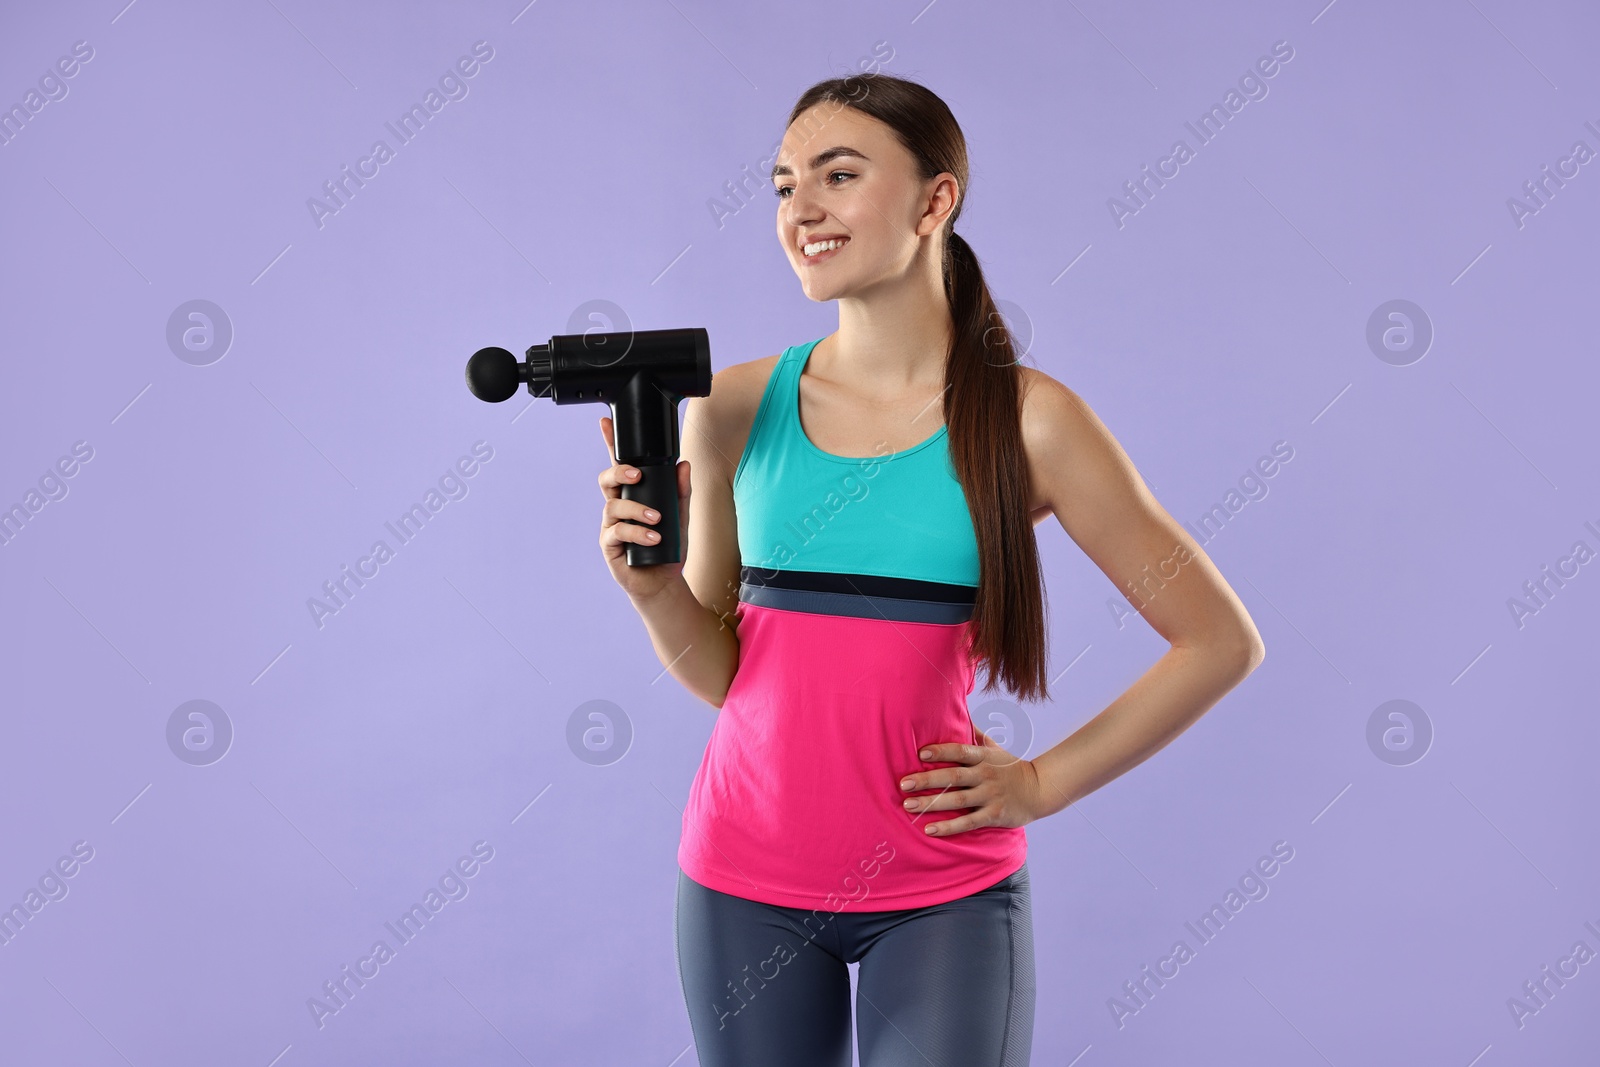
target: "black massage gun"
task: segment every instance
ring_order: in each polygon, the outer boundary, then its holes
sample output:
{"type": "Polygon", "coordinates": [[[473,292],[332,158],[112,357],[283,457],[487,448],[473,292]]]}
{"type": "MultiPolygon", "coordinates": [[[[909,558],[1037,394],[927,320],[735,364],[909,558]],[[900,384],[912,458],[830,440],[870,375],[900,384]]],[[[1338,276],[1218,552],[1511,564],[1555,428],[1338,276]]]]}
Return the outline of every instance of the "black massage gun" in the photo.
{"type": "Polygon", "coordinates": [[[638,482],[620,486],[622,499],[641,501],[662,516],[656,524],[625,520],[657,530],[662,537],[653,546],[628,542],[625,559],[630,567],[683,562],[677,480],[680,445],[677,405],[684,397],[709,395],[712,377],[707,330],[701,328],[600,332],[553,336],[548,343],[530,346],[524,363],[503,347],[486,347],[475,352],[466,365],[466,380],[473,394],[486,402],[502,402],[512,397],[524,381],[532,397],[550,397],[556,404],[607,403],[612,411],[616,460],[640,469],[638,482]]]}

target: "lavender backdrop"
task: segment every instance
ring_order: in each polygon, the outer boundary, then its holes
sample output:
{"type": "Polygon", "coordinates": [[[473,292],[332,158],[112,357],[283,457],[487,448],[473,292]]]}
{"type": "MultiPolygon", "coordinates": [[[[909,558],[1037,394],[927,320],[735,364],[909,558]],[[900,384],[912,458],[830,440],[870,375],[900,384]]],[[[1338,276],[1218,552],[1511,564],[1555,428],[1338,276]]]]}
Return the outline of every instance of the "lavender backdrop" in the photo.
{"type": "MultiPolygon", "coordinates": [[[[597,552],[601,409],[478,402],[462,383],[468,354],[588,329],[707,327],[717,368],[831,332],[836,309],[805,300],[775,239],[767,170],[793,98],[817,78],[877,68],[924,80],[948,101],[969,137],[974,174],[962,225],[1033,362],[1083,394],[1239,591],[1269,646],[1264,667],[1170,748],[1070,810],[1030,826],[1039,987],[1035,1064],[1578,1064],[1600,1035],[1600,872],[1594,836],[1600,482],[1593,438],[1600,17],[1582,3],[1267,4],[572,4],[111,3],[11,6],[0,33],[4,366],[0,476],[5,774],[0,779],[0,1059],[9,1064],[692,1064],[696,1060],[675,966],[672,919],[681,808],[715,716],[667,676],[597,552]],[[432,890],[435,909],[409,942],[387,928],[432,890]],[[407,540],[389,529],[416,504],[428,518],[407,540]]],[[[1111,702],[1166,647],[1054,522],[1039,528],[1051,596],[1055,702],[1023,710],[975,692],[974,718],[1033,756],[1111,702]]]]}

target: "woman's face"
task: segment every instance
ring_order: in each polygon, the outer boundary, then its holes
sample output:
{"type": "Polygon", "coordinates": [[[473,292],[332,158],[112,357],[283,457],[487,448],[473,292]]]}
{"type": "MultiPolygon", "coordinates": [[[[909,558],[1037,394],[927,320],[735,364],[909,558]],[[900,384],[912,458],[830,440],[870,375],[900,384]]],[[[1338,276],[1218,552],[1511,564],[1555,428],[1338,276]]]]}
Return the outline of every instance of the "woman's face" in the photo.
{"type": "Polygon", "coordinates": [[[955,180],[948,173],[926,183],[917,177],[914,159],[884,123],[852,107],[823,102],[803,113],[790,125],[780,145],[773,181],[778,202],[776,233],[809,298],[819,302],[862,293],[875,284],[897,280],[907,273],[923,238],[941,227],[954,204],[955,180]],[[844,241],[837,249],[807,256],[805,246],[830,237],[844,241]]]}

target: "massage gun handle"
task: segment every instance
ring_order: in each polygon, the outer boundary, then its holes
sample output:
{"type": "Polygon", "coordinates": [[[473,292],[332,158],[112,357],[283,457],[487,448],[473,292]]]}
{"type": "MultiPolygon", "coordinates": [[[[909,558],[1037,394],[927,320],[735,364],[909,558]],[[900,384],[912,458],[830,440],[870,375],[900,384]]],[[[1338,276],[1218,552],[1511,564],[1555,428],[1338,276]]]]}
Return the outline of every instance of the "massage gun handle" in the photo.
{"type": "Polygon", "coordinates": [[[629,566],[646,566],[683,562],[676,463],[668,462],[649,464],[631,462],[641,473],[637,483],[621,484],[621,499],[639,501],[657,512],[662,518],[653,524],[631,519],[623,519],[656,531],[661,535],[660,541],[649,545],[630,542],[626,544],[626,561],[629,566]]]}

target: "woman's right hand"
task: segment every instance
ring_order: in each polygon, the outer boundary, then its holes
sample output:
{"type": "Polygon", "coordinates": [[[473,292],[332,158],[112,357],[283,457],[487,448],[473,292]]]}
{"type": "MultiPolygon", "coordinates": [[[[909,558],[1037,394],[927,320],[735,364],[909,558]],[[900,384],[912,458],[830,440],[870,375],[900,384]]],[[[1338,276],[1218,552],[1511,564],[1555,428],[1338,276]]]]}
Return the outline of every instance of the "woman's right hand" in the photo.
{"type": "MultiPolygon", "coordinates": [[[[599,544],[614,579],[632,599],[647,599],[682,578],[683,562],[644,566],[629,566],[626,560],[626,545],[631,542],[646,545],[659,544],[659,535],[651,526],[660,522],[660,517],[640,501],[622,499],[622,485],[639,483],[639,469],[615,461],[614,425],[611,417],[601,417],[600,424],[612,464],[600,473],[598,481],[605,498],[599,544]]],[[[683,460],[677,464],[679,506],[680,542],[686,557],[689,502],[689,461],[683,460]]]]}

